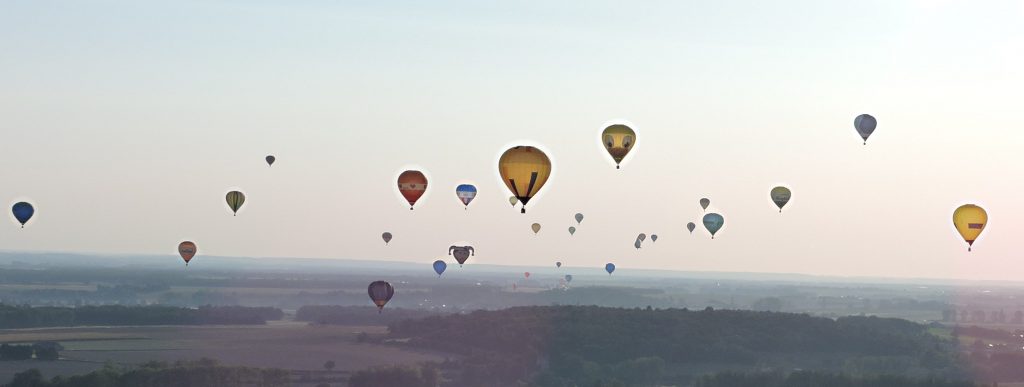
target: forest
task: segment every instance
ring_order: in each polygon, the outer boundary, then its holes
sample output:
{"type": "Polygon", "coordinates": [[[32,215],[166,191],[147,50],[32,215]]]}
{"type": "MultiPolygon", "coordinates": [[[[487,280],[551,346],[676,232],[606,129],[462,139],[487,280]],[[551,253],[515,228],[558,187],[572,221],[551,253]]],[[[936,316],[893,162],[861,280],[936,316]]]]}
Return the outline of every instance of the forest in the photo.
{"type": "Polygon", "coordinates": [[[834,319],[787,313],[705,309],[697,311],[682,309],[632,309],[583,306],[554,306],[550,307],[524,307],[441,316],[398,322],[389,325],[391,339],[408,339],[408,345],[463,355],[446,369],[458,369],[455,378],[465,385],[510,385],[524,381],[544,386],[595,385],[614,380],[630,385],[691,384],[699,376],[725,370],[816,370],[864,375],[898,374],[918,378],[933,377],[951,380],[968,379],[954,342],[930,334],[925,326],[903,320],[872,317],[845,317],[834,319]]]}
{"type": "Polygon", "coordinates": [[[42,307],[16,306],[0,304],[0,329],[102,325],[112,326],[155,325],[195,325],[218,324],[264,324],[269,320],[277,320],[283,318],[283,312],[279,309],[266,307],[218,306],[205,306],[197,308],[188,308],[165,306],[123,306],[117,305],[70,307],[42,307]]]}

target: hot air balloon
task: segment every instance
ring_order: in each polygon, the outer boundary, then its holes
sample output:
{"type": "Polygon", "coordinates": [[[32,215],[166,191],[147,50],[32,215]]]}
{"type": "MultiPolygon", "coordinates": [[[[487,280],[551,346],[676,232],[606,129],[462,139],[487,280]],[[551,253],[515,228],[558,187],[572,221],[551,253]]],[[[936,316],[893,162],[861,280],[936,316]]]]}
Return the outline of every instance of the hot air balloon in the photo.
{"type": "Polygon", "coordinates": [[[468,184],[463,184],[456,187],[456,192],[457,196],[467,209],[469,204],[475,197],[477,193],[477,190],[475,186],[468,184]]]}
{"type": "Polygon", "coordinates": [[[642,233],[641,233],[637,236],[637,240],[641,242],[645,241],[647,237],[646,234],[642,233]]]}
{"type": "Polygon", "coordinates": [[[568,229],[570,235],[574,235],[575,231],[576,233],[576,228],[572,226],[571,225],[568,229]]]}
{"type": "Polygon", "coordinates": [[[637,239],[634,243],[634,247],[637,249],[640,249],[642,244],[641,240],[637,239]]]}
{"type": "Polygon", "coordinates": [[[552,168],[549,158],[539,149],[529,146],[516,146],[505,151],[499,159],[498,169],[503,181],[516,198],[523,204],[522,213],[526,213],[525,206],[543,187],[550,176],[552,168]]]}
{"type": "Polygon", "coordinates": [[[791,198],[791,193],[790,189],[781,186],[777,186],[772,189],[770,193],[771,200],[778,206],[780,214],[782,212],[782,208],[786,205],[791,198]]]}
{"type": "Polygon", "coordinates": [[[517,204],[519,200],[514,195],[509,197],[509,201],[510,203],[513,207],[517,204]]]}
{"type": "Polygon", "coordinates": [[[531,226],[531,228],[535,234],[535,235],[538,234],[541,229],[541,225],[538,223],[533,223],[531,226]]]}
{"type": "Polygon", "coordinates": [[[385,241],[386,245],[392,240],[393,236],[390,232],[384,232],[382,235],[382,239],[385,241]]]}
{"type": "Polygon", "coordinates": [[[699,200],[699,203],[703,210],[706,210],[710,204],[710,200],[706,198],[703,198],[699,200]]]}
{"type": "Polygon", "coordinates": [[[714,213],[707,213],[703,218],[703,223],[705,227],[711,234],[713,239],[716,232],[719,231],[724,224],[724,218],[720,214],[714,213]]]}
{"type": "Polygon", "coordinates": [[[368,293],[370,298],[379,309],[379,314],[385,305],[394,295],[394,289],[391,284],[385,281],[375,281],[368,286],[368,293]]]}
{"type": "Polygon", "coordinates": [[[584,215],[581,213],[576,213],[574,217],[578,224],[582,224],[581,223],[584,218],[584,215]]]}
{"type": "Polygon", "coordinates": [[[244,203],[246,199],[245,195],[241,192],[237,191],[231,191],[226,194],[226,201],[230,209],[232,210],[234,215],[237,216],[237,213],[244,203]]]}
{"type": "Polygon", "coordinates": [[[475,252],[473,246],[453,246],[455,245],[449,247],[449,255],[453,255],[461,267],[471,255],[475,256],[475,252]]]}
{"type": "Polygon", "coordinates": [[[605,267],[605,269],[609,274],[610,276],[615,270],[615,265],[612,263],[607,263],[605,267]]]}
{"type": "Polygon", "coordinates": [[[961,206],[956,209],[953,215],[953,222],[956,229],[967,243],[969,246],[968,250],[970,251],[975,241],[984,229],[987,223],[987,212],[982,208],[972,204],[967,204],[961,206]]]}
{"type": "Polygon", "coordinates": [[[414,208],[415,203],[423,196],[426,191],[428,183],[426,177],[422,172],[414,170],[406,170],[399,175],[398,180],[398,187],[401,194],[410,205],[410,211],[414,208]]]}
{"type": "Polygon", "coordinates": [[[620,164],[626,156],[635,145],[637,139],[634,130],[625,125],[616,124],[606,127],[602,133],[602,142],[608,152],[616,163],[616,169],[620,169],[620,164]]]}
{"type": "Polygon", "coordinates": [[[655,234],[652,234],[651,237],[652,242],[656,242],[658,238],[659,237],[655,234]]]}
{"type": "Polygon", "coordinates": [[[560,268],[562,266],[562,262],[558,261],[557,263],[556,261],[556,268],[560,268]]]}
{"type": "Polygon", "coordinates": [[[564,277],[566,281],[567,282],[571,282],[573,278],[573,276],[568,274],[564,277]]]}
{"type": "Polygon", "coordinates": [[[526,279],[527,277],[527,280],[530,276],[530,272],[525,272],[524,275],[526,279]]]}
{"type": "Polygon", "coordinates": [[[439,276],[440,277],[446,269],[447,268],[447,264],[442,260],[436,260],[433,264],[433,268],[434,270],[439,276]]]}
{"type": "Polygon", "coordinates": [[[855,118],[855,123],[854,121],[855,128],[862,138],[864,142],[864,145],[866,145],[866,141],[873,132],[877,125],[877,121],[873,116],[866,114],[861,114],[855,118]]]}
{"type": "Polygon", "coordinates": [[[275,161],[276,161],[276,157],[272,155],[269,155],[265,157],[266,163],[267,161],[268,166],[272,166],[275,161]]]}
{"type": "Polygon", "coordinates": [[[184,241],[179,244],[178,249],[179,254],[185,262],[187,267],[190,261],[195,255],[197,252],[197,248],[196,244],[190,241],[184,241]]]}
{"type": "Polygon", "coordinates": [[[689,222],[686,227],[687,227],[688,231],[692,234],[696,227],[695,223],[691,222],[689,222]]]}
{"type": "Polygon", "coordinates": [[[24,228],[24,225],[31,219],[34,214],[34,208],[32,204],[25,202],[17,202],[12,207],[12,213],[16,220],[20,223],[22,228],[24,228]]]}

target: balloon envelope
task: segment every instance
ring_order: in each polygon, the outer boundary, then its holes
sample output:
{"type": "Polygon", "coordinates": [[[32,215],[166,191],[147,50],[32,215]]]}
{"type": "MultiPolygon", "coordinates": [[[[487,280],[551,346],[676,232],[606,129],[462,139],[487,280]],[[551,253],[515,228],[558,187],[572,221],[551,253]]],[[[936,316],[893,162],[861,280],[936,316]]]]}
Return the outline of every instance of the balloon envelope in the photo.
{"type": "Polygon", "coordinates": [[[861,114],[855,118],[855,123],[854,121],[855,128],[864,141],[864,145],[866,141],[876,128],[877,124],[877,120],[872,116],[868,114],[861,114]]]}
{"type": "Polygon", "coordinates": [[[463,184],[456,187],[456,192],[457,196],[462,203],[467,207],[477,194],[477,190],[475,186],[468,184],[463,184]]]}
{"type": "Polygon", "coordinates": [[[637,138],[633,129],[625,125],[616,124],[606,127],[602,133],[602,142],[605,148],[616,164],[616,168],[618,169],[622,161],[630,151],[634,148],[637,138]]]}
{"type": "Polygon", "coordinates": [[[414,170],[408,170],[401,173],[397,181],[399,190],[402,195],[410,205],[410,210],[414,208],[415,203],[423,196],[426,191],[428,183],[426,177],[422,172],[414,170]]]}
{"type": "Polygon", "coordinates": [[[575,231],[576,233],[576,228],[572,226],[571,225],[568,229],[570,235],[574,235],[575,231]]]}
{"type": "Polygon", "coordinates": [[[514,207],[518,202],[520,200],[514,196],[510,196],[509,199],[510,204],[514,207]]]}
{"type": "Polygon", "coordinates": [[[564,277],[566,281],[567,282],[571,282],[573,278],[573,276],[568,274],[564,277]]]}
{"type": "Polygon", "coordinates": [[[686,227],[687,227],[688,231],[692,234],[696,227],[695,223],[691,222],[689,222],[686,227]]]}
{"type": "Polygon", "coordinates": [[[612,263],[607,263],[605,267],[605,270],[610,274],[615,271],[615,265],[612,263]]]}
{"type": "Polygon", "coordinates": [[[771,200],[778,206],[780,213],[782,209],[788,202],[791,198],[791,190],[785,187],[779,186],[773,188],[770,193],[771,200]]]}
{"type": "Polygon", "coordinates": [[[550,176],[552,166],[549,158],[539,149],[529,146],[516,146],[505,151],[499,159],[498,168],[503,181],[511,192],[523,205],[522,213],[525,213],[525,206],[543,187],[550,176]]]}
{"type": "Polygon", "coordinates": [[[640,249],[641,247],[642,242],[639,239],[634,242],[634,246],[636,249],[640,249]]]}
{"type": "Polygon", "coordinates": [[[276,157],[272,155],[269,155],[264,158],[269,166],[272,166],[275,161],[276,161],[276,157]]]}
{"type": "Polygon", "coordinates": [[[12,207],[12,213],[16,220],[23,226],[31,219],[34,214],[34,208],[32,204],[25,202],[17,202],[12,207]]]}
{"type": "Polygon", "coordinates": [[[233,212],[236,216],[238,211],[242,206],[246,199],[245,195],[239,191],[232,191],[226,194],[226,201],[229,207],[233,212]]]}
{"type": "Polygon", "coordinates": [[[475,249],[471,246],[450,246],[449,251],[449,255],[453,255],[460,266],[466,262],[471,255],[475,255],[475,249]]]}
{"type": "Polygon", "coordinates": [[[441,276],[446,269],[447,267],[447,263],[442,260],[436,260],[433,264],[433,268],[436,273],[440,276],[441,276]]]}
{"type": "Polygon", "coordinates": [[[717,231],[719,231],[724,224],[724,218],[720,214],[714,213],[708,213],[703,218],[703,223],[705,227],[711,234],[713,239],[717,231]]]}
{"type": "Polygon", "coordinates": [[[197,252],[197,248],[196,244],[190,241],[182,241],[178,247],[178,251],[180,255],[187,265],[197,252]]]}
{"type": "Polygon", "coordinates": [[[527,277],[527,280],[530,276],[530,272],[525,272],[524,275],[526,279],[527,277]]]}
{"type": "Polygon", "coordinates": [[[387,244],[392,240],[393,236],[390,232],[385,232],[382,234],[382,238],[385,242],[387,244]]]}
{"type": "Polygon", "coordinates": [[[584,215],[581,213],[576,213],[574,217],[578,224],[582,224],[581,223],[584,218],[584,215]]]}
{"type": "Polygon", "coordinates": [[[959,233],[968,244],[970,251],[973,244],[983,231],[987,223],[987,212],[981,207],[971,204],[967,204],[961,206],[954,211],[953,218],[953,222],[955,227],[959,233]]]}
{"type": "Polygon", "coordinates": [[[652,234],[651,237],[652,242],[656,242],[658,238],[659,237],[655,234],[652,234]]]}
{"type": "Polygon", "coordinates": [[[706,198],[701,198],[703,199],[700,199],[699,203],[703,210],[706,210],[710,204],[710,200],[706,198]]]}
{"type": "Polygon", "coordinates": [[[642,233],[640,233],[637,238],[637,240],[641,242],[645,241],[647,237],[646,234],[642,233]]]}
{"type": "Polygon", "coordinates": [[[559,268],[562,266],[562,262],[558,261],[560,262],[556,262],[556,267],[559,268]]]}
{"type": "Polygon", "coordinates": [[[531,228],[535,234],[539,233],[539,232],[541,229],[541,225],[538,223],[533,223],[531,226],[531,228]]]}
{"type": "Polygon", "coordinates": [[[375,281],[368,286],[368,293],[370,298],[381,311],[384,306],[394,295],[394,289],[391,284],[385,281],[375,281]]]}

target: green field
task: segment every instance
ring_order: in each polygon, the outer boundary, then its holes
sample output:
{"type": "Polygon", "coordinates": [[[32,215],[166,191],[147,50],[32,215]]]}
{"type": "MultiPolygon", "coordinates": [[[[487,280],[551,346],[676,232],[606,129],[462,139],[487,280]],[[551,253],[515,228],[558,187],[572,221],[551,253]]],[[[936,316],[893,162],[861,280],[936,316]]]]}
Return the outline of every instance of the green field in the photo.
{"type": "Polygon", "coordinates": [[[5,383],[15,373],[31,368],[39,368],[47,377],[85,373],[101,367],[108,362],[127,365],[154,360],[171,361],[186,359],[210,358],[220,360],[223,364],[257,367],[273,367],[291,370],[321,370],[324,362],[334,360],[337,365],[334,371],[351,371],[379,365],[398,364],[413,364],[426,361],[443,361],[445,356],[382,345],[358,343],[355,337],[360,333],[383,334],[387,328],[380,326],[308,326],[304,324],[283,322],[259,326],[129,327],[99,327],[5,330],[0,331],[0,342],[59,341],[65,348],[58,362],[28,361],[0,362],[0,383],[5,383]]]}

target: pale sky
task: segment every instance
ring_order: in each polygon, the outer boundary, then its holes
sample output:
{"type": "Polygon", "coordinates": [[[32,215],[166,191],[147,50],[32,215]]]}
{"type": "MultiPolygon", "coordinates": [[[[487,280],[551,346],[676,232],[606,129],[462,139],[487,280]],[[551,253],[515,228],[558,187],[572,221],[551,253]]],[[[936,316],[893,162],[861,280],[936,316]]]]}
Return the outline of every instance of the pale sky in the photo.
{"type": "Polygon", "coordinates": [[[631,268],[982,279],[1021,279],[1024,269],[1019,247],[1024,226],[1024,3],[1016,1],[694,1],[372,2],[208,1],[25,1],[0,3],[0,202],[32,201],[38,212],[27,228],[0,227],[0,250],[167,254],[171,260],[181,239],[196,241],[200,255],[345,258],[429,262],[446,255],[448,245],[465,242],[478,248],[474,263],[603,267],[609,260],[625,271],[631,268]],[[496,160],[505,147],[520,144],[540,145],[554,161],[554,175],[523,216],[508,205],[509,194],[497,176],[496,160]],[[600,145],[599,131],[610,122],[630,122],[638,133],[637,148],[618,171],[600,145]],[[989,226],[970,253],[951,225],[952,210],[963,203],[979,204],[989,211],[989,226]],[[397,197],[395,178],[405,165],[421,166],[431,179],[429,192],[413,212],[397,197]],[[708,196],[727,222],[714,241],[701,226],[691,237],[684,224],[700,221],[699,198],[708,196]],[[879,126],[865,147],[852,126],[855,115],[874,114],[879,126]],[[781,216],[767,194],[778,183],[792,188],[793,199],[781,216]],[[466,212],[453,192],[460,182],[476,183],[480,194],[466,212]],[[229,213],[223,195],[236,187],[249,197],[237,218],[229,213]],[[632,242],[640,231],[661,237],[637,253],[632,242]],[[574,237],[566,231],[577,211],[587,216],[574,237]],[[396,237],[386,248],[379,235],[386,230],[396,237]],[[272,169],[263,162],[267,153],[278,157],[272,169]],[[538,237],[529,228],[534,221],[544,226],[538,237]]]}

